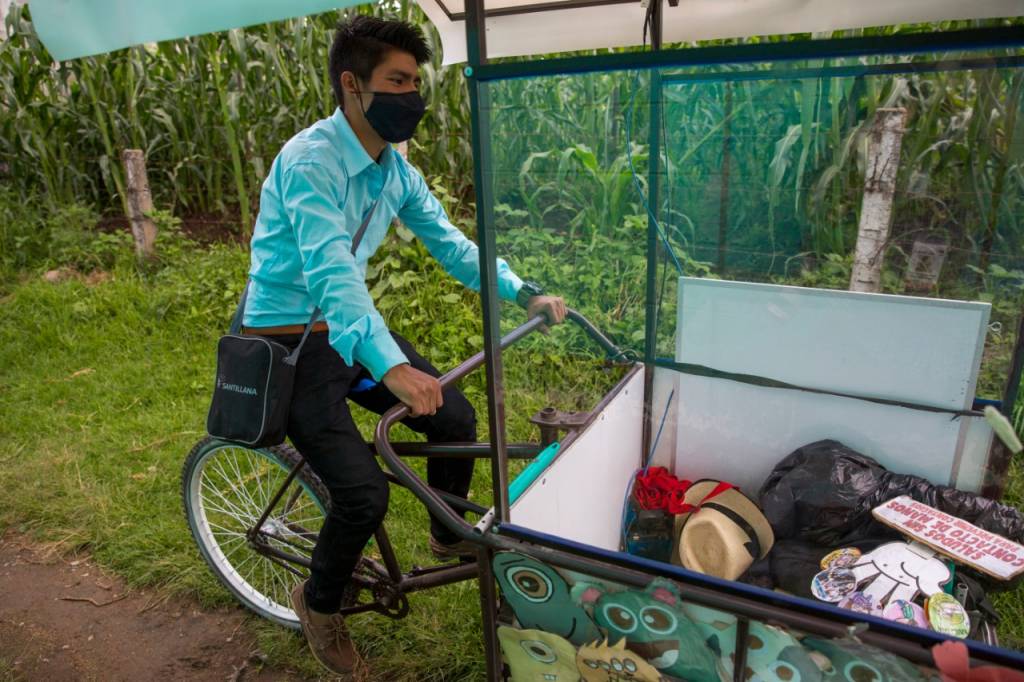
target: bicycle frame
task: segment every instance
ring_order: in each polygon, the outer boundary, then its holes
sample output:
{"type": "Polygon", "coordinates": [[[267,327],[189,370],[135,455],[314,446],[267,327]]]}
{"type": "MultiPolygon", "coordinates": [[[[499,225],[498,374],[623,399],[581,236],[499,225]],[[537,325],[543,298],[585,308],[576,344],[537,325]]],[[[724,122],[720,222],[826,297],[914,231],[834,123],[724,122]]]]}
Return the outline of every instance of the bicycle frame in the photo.
{"type": "MultiPolygon", "coordinates": [[[[405,594],[476,578],[479,570],[474,562],[415,567],[406,573],[402,570],[383,524],[374,534],[381,560],[362,557],[352,577],[353,588],[370,590],[376,598],[372,602],[343,606],[340,611],[344,616],[372,610],[394,618],[401,618],[409,611],[405,594]]],[[[259,518],[246,532],[247,539],[254,550],[297,575],[302,575],[295,565],[310,569],[310,560],[270,545],[265,539],[264,525],[306,463],[303,459],[291,471],[272,497],[259,518]]],[[[450,444],[408,443],[392,443],[378,440],[370,446],[383,456],[437,456],[467,458],[490,458],[491,450],[490,443],[454,443],[450,444]]],[[[567,316],[578,325],[616,362],[631,359],[578,312],[569,309],[567,316]]],[[[433,488],[428,489],[451,514],[453,509],[471,512],[486,519],[488,510],[467,500],[433,488]]],[[[452,385],[483,364],[485,355],[482,350],[439,378],[442,386],[452,385]]],[[[502,348],[507,347],[541,327],[546,320],[538,315],[502,338],[502,348]]],[[[539,445],[528,443],[507,444],[510,458],[531,459],[543,448],[539,445]]],[[[390,415],[389,425],[407,415],[409,409],[401,404],[382,417],[382,422],[390,415]]],[[[299,526],[289,526],[289,530],[315,541],[318,533],[299,526]]],[[[389,472],[384,472],[390,483],[409,487],[401,477],[389,472]]],[[[285,504],[288,510],[294,499],[285,504]]],[[[276,538],[288,545],[287,539],[276,538]]]]}

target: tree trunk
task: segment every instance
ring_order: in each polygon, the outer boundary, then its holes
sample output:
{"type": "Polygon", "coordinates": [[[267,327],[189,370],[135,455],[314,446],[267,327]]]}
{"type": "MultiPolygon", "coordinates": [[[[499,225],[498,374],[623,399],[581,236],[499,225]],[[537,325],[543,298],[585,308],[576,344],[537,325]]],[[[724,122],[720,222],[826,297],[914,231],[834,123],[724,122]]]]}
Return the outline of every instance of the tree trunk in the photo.
{"type": "Polygon", "coordinates": [[[875,122],[870,133],[866,166],[864,194],[849,291],[880,292],[882,265],[892,219],[892,208],[895,191],[901,144],[906,118],[906,110],[902,108],[881,108],[876,111],[875,122]]]}
{"type": "Polygon", "coordinates": [[[156,227],[150,215],[153,209],[153,204],[147,176],[143,151],[136,149],[129,149],[122,152],[122,159],[126,173],[128,214],[134,238],[137,256],[141,261],[153,257],[156,235],[156,227]]]}

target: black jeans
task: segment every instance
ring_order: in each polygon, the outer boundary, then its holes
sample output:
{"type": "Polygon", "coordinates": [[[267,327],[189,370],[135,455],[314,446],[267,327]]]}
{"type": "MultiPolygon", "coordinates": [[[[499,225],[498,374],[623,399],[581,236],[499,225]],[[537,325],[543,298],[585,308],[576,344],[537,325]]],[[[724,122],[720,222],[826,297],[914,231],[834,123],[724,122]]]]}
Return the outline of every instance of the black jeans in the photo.
{"type": "MultiPolygon", "coordinates": [[[[381,415],[400,401],[381,383],[360,391],[352,391],[371,376],[363,366],[348,366],[328,343],[328,333],[311,333],[298,359],[287,436],[330,492],[331,507],[313,552],[311,576],[305,591],[308,607],[322,613],[337,612],[347,583],[363,549],[383,519],[388,507],[389,483],[351,417],[347,399],[381,415]]],[[[403,423],[415,431],[426,435],[429,442],[476,442],[476,412],[463,394],[453,387],[443,390],[443,405],[435,415],[404,419],[403,423]]],[[[475,460],[430,457],[426,465],[429,486],[463,497],[467,497],[475,460]]],[[[441,374],[401,336],[392,334],[413,367],[438,378],[441,374]]],[[[443,543],[450,544],[458,539],[432,515],[431,534],[443,543]]],[[[276,336],[282,344],[294,347],[300,336],[276,336]]]]}

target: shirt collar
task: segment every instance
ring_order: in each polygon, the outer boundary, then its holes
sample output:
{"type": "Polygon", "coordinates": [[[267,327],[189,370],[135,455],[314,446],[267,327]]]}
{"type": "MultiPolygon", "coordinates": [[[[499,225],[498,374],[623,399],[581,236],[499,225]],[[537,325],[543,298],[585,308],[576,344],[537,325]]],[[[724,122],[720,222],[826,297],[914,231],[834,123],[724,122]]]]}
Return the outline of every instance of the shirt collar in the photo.
{"type": "MultiPolygon", "coordinates": [[[[330,118],[339,140],[339,145],[343,163],[350,177],[357,175],[375,163],[366,151],[355,134],[340,107],[338,107],[330,118]]],[[[390,144],[386,146],[382,153],[381,166],[386,169],[393,165],[393,151],[390,144]]]]}

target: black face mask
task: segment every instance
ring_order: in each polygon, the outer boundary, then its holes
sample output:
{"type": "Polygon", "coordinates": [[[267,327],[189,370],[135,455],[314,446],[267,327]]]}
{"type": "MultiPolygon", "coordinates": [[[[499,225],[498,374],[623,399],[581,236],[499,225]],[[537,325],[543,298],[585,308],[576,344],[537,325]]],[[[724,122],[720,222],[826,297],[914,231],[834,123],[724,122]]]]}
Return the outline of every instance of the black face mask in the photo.
{"type": "Polygon", "coordinates": [[[410,139],[426,110],[425,103],[419,92],[413,91],[401,93],[371,92],[374,96],[370,106],[363,111],[365,117],[374,130],[386,141],[392,143],[399,143],[410,139]]]}

